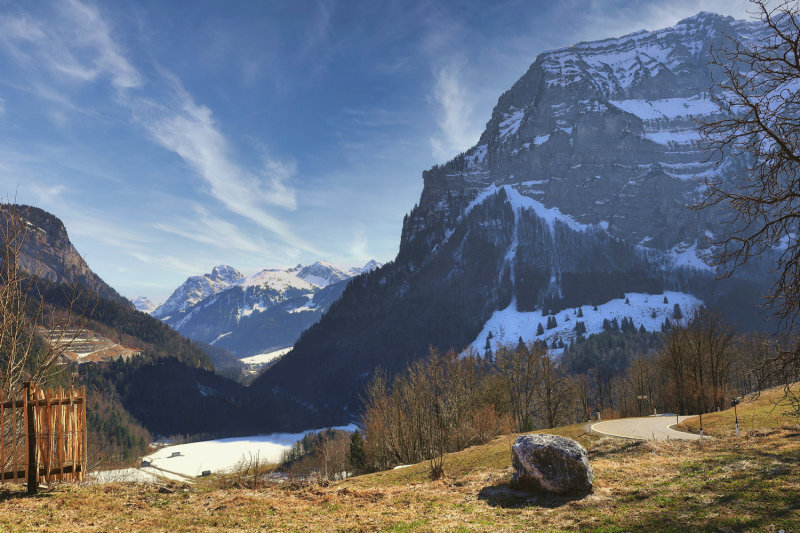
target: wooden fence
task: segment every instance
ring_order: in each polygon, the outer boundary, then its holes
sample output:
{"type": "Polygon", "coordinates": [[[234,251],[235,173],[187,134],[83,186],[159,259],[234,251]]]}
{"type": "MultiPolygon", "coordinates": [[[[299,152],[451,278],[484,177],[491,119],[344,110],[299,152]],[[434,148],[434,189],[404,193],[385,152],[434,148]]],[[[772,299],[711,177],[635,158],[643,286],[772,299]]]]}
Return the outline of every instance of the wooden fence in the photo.
{"type": "Polygon", "coordinates": [[[28,493],[36,493],[39,482],[68,481],[80,481],[84,479],[87,461],[86,410],[86,388],[63,390],[38,390],[29,383],[25,383],[21,398],[5,399],[0,391],[0,481],[27,482],[28,493]]]}

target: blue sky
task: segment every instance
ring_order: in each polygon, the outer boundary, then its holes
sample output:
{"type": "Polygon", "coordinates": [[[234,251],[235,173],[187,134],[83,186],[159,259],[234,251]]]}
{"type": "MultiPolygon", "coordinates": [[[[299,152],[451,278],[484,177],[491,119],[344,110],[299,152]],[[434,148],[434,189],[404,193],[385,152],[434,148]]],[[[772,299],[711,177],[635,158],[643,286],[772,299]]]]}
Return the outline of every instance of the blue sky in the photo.
{"type": "Polygon", "coordinates": [[[61,0],[53,2],[0,2],[0,195],[49,210],[64,221],[74,245],[96,272],[125,296],[147,295],[159,303],[188,276],[209,271],[215,264],[230,264],[247,273],[267,267],[290,266],[322,259],[344,265],[364,264],[368,259],[389,260],[397,253],[402,219],[420,197],[423,170],[475,144],[499,96],[517,80],[540,52],[578,42],[668,26],[703,9],[746,18],[748,3],[737,0],[647,2],[634,0],[496,1],[492,2],[396,1],[106,1],[61,0]]]}

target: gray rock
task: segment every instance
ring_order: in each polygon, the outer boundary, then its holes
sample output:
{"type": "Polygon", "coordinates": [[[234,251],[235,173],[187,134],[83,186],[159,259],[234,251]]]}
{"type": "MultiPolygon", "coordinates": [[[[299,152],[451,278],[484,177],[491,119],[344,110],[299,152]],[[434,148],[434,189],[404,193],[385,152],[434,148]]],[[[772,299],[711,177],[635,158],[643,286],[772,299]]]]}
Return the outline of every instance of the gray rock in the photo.
{"type": "Polygon", "coordinates": [[[561,436],[537,434],[518,436],[512,447],[512,463],[516,471],[510,484],[515,488],[536,492],[547,492],[559,494],[575,494],[591,492],[593,488],[593,474],[585,448],[575,441],[561,436]]]}

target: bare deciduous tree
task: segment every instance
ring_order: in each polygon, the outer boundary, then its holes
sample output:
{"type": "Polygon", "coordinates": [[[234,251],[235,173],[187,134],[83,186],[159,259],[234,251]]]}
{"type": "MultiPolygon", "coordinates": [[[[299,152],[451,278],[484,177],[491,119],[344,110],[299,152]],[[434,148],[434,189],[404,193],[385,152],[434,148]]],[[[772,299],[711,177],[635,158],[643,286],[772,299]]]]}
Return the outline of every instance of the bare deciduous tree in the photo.
{"type": "Polygon", "coordinates": [[[508,393],[512,417],[518,431],[523,432],[533,429],[535,417],[534,408],[536,392],[540,379],[540,361],[542,357],[546,357],[546,348],[538,343],[528,347],[523,345],[513,348],[506,346],[498,346],[496,352],[496,365],[505,382],[505,387],[508,393]]]}
{"type": "Polygon", "coordinates": [[[721,155],[741,156],[750,163],[731,180],[723,180],[717,176],[704,176],[705,198],[696,208],[723,205],[733,213],[733,230],[715,245],[714,261],[724,275],[729,275],[754,257],[775,249],[783,250],[775,266],[777,280],[767,297],[777,317],[794,321],[800,310],[800,164],[800,29],[797,2],[782,2],[771,8],[766,0],[752,0],[763,23],[764,34],[758,39],[744,41],[729,37],[726,46],[712,50],[713,65],[721,74],[715,78],[715,94],[727,105],[729,112],[724,118],[707,121],[701,127],[702,137],[721,155]]]}
{"type": "Polygon", "coordinates": [[[79,288],[74,284],[66,290],[71,292],[66,309],[57,310],[48,308],[36,284],[36,276],[20,267],[28,225],[15,204],[1,205],[0,224],[0,306],[2,317],[0,324],[0,389],[7,397],[18,391],[23,381],[45,383],[59,368],[58,364],[63,354],[70,348],[85,329],[87,313],[76,313],[79,288]]]}

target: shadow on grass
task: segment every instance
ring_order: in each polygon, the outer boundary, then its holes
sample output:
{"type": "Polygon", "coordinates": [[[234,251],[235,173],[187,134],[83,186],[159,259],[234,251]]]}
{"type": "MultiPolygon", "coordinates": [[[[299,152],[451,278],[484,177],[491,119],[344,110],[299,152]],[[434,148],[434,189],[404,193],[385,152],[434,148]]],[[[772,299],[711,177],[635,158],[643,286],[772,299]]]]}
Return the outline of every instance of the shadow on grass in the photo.
{"type": "Polygon", "coordinates": [[[478,499],[485,501],[492,507],[513,508],[538,507],[547,508],[557,508],[565,505],[571,502],[585,498],[590,493],[575,495],[556,495],[543,493],[539,494],[522,491],[511,488],[508,483],[505,482],[485,487],[478,493],[478,499]]]}
{"type": "Polygon", "coordinates": [[[45,488],[41,488],[38,493],[31,495],[28,494],[24,486],[8,484],[0,484],[0,503],[6,501],[27,498],[38,498],[49,497],[49,491],[45,488]]]}
{"type": "Polygon", "coordinates": [[[590,461],[615,455],[638,451],[645,443],[646,441],[629,439],[619,439],[611,437],[607,439],[605,443],[599,443],[592,447],[588,452],[590,461]]]}

